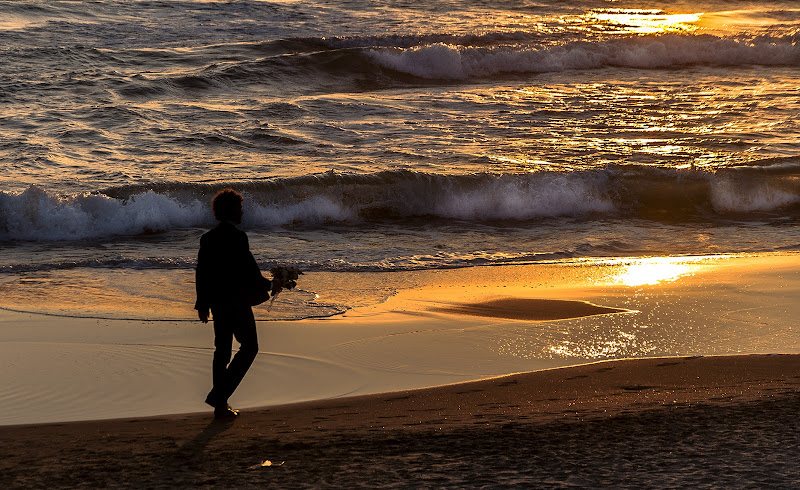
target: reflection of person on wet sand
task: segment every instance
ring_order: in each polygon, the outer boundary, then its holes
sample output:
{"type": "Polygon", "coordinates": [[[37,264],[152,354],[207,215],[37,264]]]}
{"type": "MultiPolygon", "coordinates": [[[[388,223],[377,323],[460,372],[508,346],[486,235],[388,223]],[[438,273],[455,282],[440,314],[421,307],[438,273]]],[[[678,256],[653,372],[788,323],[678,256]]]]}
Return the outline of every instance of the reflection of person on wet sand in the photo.
{"type": "Polygon", "coordinates": [[[257,355],[258,349],[257,332],[250,300],[258,290],[268,290],[274,295],[283,287],[279,280],[269,281],[263,277],[250,250],[247,235],[236,227],[243,215],[242,196],[230,188],[217,193],[212,202],[213,214],[220,224],[201,237],[196,274],[197,301],[195,307],[202,322],[207,324],[210,312],[213,316],[215,349],[213,359],[213,388],[204,402],[214,407],[215,418],[235,417],[239,413],[228,406],[228,400],[243,378],[257,355]],[[232,343],[234,336],[240,344],[239,350],[231,361],[232,343]]]}

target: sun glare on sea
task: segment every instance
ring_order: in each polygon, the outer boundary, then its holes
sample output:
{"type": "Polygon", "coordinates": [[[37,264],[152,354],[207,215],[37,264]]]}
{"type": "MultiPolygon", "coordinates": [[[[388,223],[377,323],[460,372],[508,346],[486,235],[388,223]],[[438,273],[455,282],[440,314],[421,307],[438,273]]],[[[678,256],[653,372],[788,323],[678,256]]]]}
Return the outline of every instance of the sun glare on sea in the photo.
{"type": "Polygon", "coordinates": [[[684,258],[657,257],[653,258],[640,259],[623,267],[622,271],[610,278],[612,283],[632,286],[653,285],[676,280],[681,277],[694,274],[701,266],[701,258],[684,258]]]}
{"type": "Polygon", "coordinates": [[[691,32],[699,28],[694,24],[700,21],[704,13],[669,14],[657,9],[597,9],[586,14],[587,20],[598,22],[615,27],[623,32],[638,34],[649,34],[675,32],[691,32]]]}

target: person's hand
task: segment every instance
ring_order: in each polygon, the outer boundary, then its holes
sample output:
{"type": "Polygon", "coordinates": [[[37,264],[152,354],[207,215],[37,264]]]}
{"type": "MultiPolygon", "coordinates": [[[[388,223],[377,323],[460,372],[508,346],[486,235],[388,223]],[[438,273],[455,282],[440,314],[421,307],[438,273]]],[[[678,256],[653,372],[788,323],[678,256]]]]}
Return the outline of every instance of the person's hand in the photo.
{"type": "Polygon", "coordinates": [[[208,323],[209,319],[209,311],[207,310],[198,310],[198,316],[201,322],[204,323],[208,323]]]}
{"type": "Polygon", "coordinates": [[[274,295],[280,292],[283,288],[284,282],[278,279],[273,279],[272,282],[272,287],[271,294],[274,295]]]}

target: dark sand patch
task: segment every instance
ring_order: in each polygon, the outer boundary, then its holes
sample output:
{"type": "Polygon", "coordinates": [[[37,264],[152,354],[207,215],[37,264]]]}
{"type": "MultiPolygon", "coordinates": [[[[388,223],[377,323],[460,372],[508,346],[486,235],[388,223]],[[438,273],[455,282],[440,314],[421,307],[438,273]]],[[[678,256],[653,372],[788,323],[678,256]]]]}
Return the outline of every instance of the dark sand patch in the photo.
{"type": "Polygon", "coordinates": [[[595,315],[627,312],[628,310],[596,305],[585,301],[515,298],[503,298],[474,303],[449,305],[431,308],[431,311],[456,314],[497,318],[505,318],[519,320],[538,321],[555,320],[581,317],[595,315]]]}

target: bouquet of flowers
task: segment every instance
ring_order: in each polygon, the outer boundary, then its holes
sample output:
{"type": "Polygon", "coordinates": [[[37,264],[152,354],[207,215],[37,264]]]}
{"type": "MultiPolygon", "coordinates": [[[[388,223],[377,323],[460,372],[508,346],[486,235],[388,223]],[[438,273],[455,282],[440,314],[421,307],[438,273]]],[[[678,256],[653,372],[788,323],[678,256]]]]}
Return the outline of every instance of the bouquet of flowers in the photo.
{"type": "MultiPolygon", "coordinates": [[[[297,267],[277,266],[270,269],[274,281],[275,280],[282,281],[284,289],[293,289],[296,285],[296,281],[299,276],[303,274],[297,267]]],[[[270,303],[267,309],[269,311],[274,303],[277,293],[273,293],[270,303]]]]}

